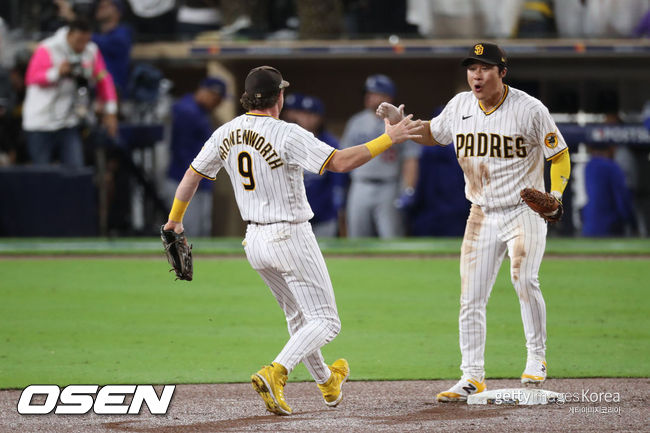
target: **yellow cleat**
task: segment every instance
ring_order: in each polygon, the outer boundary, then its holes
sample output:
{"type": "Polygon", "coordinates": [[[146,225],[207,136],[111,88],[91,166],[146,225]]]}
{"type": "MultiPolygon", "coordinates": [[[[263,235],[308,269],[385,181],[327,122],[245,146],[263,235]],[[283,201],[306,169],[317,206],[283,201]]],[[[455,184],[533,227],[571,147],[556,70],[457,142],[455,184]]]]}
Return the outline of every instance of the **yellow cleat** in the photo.
{"type": "Polygon", "coordinates": [[[486,390],[486,386],[485,382],[470,378],[461,378],[461,380],[447,391],[437,394],[436,400],[440,402],[457,402],[466,401],[468,396],[472,394],[476,394],[486,390]]]}
{"type": "Polygon", "coordinates": [[[283,390],[288,377],[286,368],[280,364],[273,363],[269,366],[265,366],[258,372],[251,376],[252,385],[255,391],[261,396],[265,403],[268,411],[278,415],[288,415],[292,413],[292,410],[286,402],[284,397],[283,390]]]}
{"type": "Polygon", "coordinates": [[[350,369],[347,360],[343,359],[339,359],[330,366],[327,367],[331,370],[331,375],[327,382],[323,384],[317,384],[322,393],[326,405],[333,407],[337,406],[343,398],[342,389],[342,385],[345,383],[349,376],[350,369]]]}

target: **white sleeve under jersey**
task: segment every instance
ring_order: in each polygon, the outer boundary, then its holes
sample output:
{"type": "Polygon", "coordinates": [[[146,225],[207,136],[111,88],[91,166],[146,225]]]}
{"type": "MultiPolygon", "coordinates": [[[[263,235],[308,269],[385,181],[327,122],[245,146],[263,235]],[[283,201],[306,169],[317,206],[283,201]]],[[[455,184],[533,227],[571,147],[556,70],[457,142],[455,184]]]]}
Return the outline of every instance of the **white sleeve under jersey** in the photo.
{"type": "Polygon", "coordinates": [[[321,174],[336,150],[297,125],[278,120],[270,116],[247,113],[234,119],[217,129],[209,139],[191,164],[193,170],[205,177],[215,179],[219,170],[223,167],[229,175],[242,218],[247,221],[263,224],[279,222],[304,222],[312,218],[313,214],[307,200],[303,180],[303,169],[321,174]]]}
{"type": "Polygon", "coordinates": [[[548,110],[540,101],[517,89],[505,86],[503,96],[498,105],[489,111],[484,110],[472,92],[462,92],[454,97],[439,116],[431,120],[430,127],[433,138],[440,144],[454,142],[457,159],[464,173],[466,198],[473,203],[484,207],[493,208],[513,206],[521,202],[519,193],[523,188],[530,187],[544,191],[544,160],[549,159],[565,150],[567,146],[548,110]]]}

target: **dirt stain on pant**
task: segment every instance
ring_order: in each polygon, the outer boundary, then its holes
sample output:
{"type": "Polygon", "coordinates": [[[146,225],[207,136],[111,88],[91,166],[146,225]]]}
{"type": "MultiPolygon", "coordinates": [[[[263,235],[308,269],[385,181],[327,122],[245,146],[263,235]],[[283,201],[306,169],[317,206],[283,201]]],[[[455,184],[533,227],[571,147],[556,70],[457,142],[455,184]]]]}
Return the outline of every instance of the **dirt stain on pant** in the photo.
{"type": "Polygon", "coordinates": [[[465,233],[461,249],[461,294],[464,293],[467,286],[467,275],[476,265],[476,251],[482,226],[485,218],[485,215],[479,205],[472,204],[466,226],[465,233]]]}
{"type": "Polygon", "coordinates": [[[523,229],[519,226],[517,236],[515,242],[511,259],[512,261],[511,267],[512,281],[521,299],[526,302],[528,301],[528,294],[525,287],[517,288],[517,283],[519,282],[521,274],[521,269],[523,261],[526,256],[525,243],[525,237],[523,229]]]}

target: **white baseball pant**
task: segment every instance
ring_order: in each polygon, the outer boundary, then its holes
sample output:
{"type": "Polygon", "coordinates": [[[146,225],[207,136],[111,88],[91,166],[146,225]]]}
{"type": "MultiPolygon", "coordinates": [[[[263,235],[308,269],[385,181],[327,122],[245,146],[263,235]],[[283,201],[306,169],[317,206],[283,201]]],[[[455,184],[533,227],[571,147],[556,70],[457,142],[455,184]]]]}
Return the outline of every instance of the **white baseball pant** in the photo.
{"type": "Polygon", "coordinates": [[[247,257],[251,265],[259,274],[270,289],[284,312],[287,321],[290,338],[274,361],[281,364],[290,372],[302,361],[317,383],[324,383],[329,379],[330,373],[321,353],[320,348],[335,338],[341,328],[332,285],[325,262],[309,223],[303,223],[248,224],[244,245],[247,257]]]}
{"type": "Polygon", "coordinates": [[[510,259],[511,281],[519,298],[528,354],[545,358],[546,340],[546,309],[538,278],[538,273],[545,249],[547,228],[544,220],[523,203],[512,208],[484,210],[476,205],[472,205],[461,250],[461,287],[459,325],[459,335],[462,358],[461,370],[465,376],[484,379],[484,355],[486,336],[486,305],[507,250],[510,259]]]}

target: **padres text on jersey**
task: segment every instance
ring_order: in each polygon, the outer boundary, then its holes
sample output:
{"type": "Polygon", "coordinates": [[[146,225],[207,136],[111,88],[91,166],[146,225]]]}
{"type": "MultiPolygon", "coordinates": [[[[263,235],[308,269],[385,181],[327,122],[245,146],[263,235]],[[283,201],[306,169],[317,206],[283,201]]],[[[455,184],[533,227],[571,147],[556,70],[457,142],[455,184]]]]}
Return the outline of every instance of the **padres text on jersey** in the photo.
{"type": "Polygon", "coordinates": [[[540,101],[519,90],[504,85],[504,94],[498,105],[490,111],[485,111],[471,91],[459,93],[447,105],[439,116],[431,120],[430,127],[433,138],[440,144],[454,143],[459,164],[463,170],[466,184],[465,193],[468,200],[482,207],[498,208],[516,205],[521,200],[518,192],[527,187],[544,190],[543,168],[545,159],[550,159],[567,148],[564,139],[558,130],[548,110],[540,101]]]}

